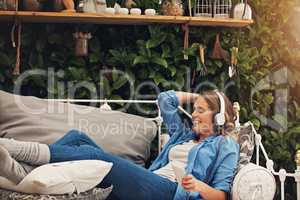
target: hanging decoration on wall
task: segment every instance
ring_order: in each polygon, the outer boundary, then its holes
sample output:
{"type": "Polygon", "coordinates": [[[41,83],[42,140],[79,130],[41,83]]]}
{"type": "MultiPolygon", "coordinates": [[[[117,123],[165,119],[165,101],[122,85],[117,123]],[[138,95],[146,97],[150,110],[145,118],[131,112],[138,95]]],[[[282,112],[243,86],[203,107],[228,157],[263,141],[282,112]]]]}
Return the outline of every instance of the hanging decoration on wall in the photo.
{"type": "Polygon", "coordinates": [[[19,75],[20,73],[20,65],[21,59],[20,61],[21,53],[21,37],[22,25],[19,21],[15,21],[15,22],[12,29],[11,34],[12,45],[15,49],[16,47],[16,62],[15,67],[13,73],[13,75],[19,75]],[[17,42],[15,39],[15,31],[17,28],[17,42]]]}
{"type": "Polygon", "coordinates": [[[213,11],[213,17],[218,18],[229,18],[230,16],[231,11],[232,7],[232,1],[230,0],[214,0],[213,11]]]}
{"type": "Polygon", "coordinates": [[[200,71],[200,76],[206,76],[208,74],[208,70],[205,64],[205,49],[204,45],[200,44],[199,47],[199,54],[201,65],[202,65],[200,71]]]}
{"type": "Polygon", "coordinates": [[[219,59],[229,61],[229,53],[225,50],[222,48],[220,40],[220,35],[219,32],[216,36],[216,38],[213,50],[211,57],[213,59],[219,59]]]}
{"type": "Polygon", "coordinates": [[[89,41],[92,37],[91,33],[81,32],[75,32],[73,35],[73,36],[75,39],[75,55],[78,56],[87,56],[88,54],[88,39],[89,41]]]}
{"type": "Polygon", "coordinates": [[[230,65],[228,70],[228,74],[231,79],[237,72],[237,62],[238,48],[236,47],[232,47],[231,52],[231,58],[230,65]]]}
{"type": "MultiPolygon", "coordinates": [[[[189,25],[187,24],[183,24],[182,27],[182,29],[184,33],[184,50],[186,50],[189,46],[189,25]]],[[[184,60],[188,60],[188,55],[184,54],[184,60]]]]}
{"type": "Polygon", "coordinates": [[[195,1],[194,10],[194,16],[199,17],[212,17],[213,15],[213,5],[212,0],[197,0],[195,1]]]}
{"type": "MultiPolygon", "coordinates": [[[[13,28],[12,26],[11,33],[11,40],[13,48],[16,48],[16,60],[15,67],[13,71],[13,75],[19,75],[20,73],[20,65],[21,59],[20,61],[21,53],[21,38],[22,28],[22,24],[19,20],[15,18],[13,28]],[[16,41],[15,35],[17,35],[17,39],[16,41]],[[17,29],[17,34],[16,32],[17,29]]],[[[17,12],[19,8],[19,4],[17,0],[14,0],[14,4],[13,5],[13,0],[10,0],[5,2],[9,4],[8,8],[10,9],[14,8],[16,12],[17,12]]]]}
{"type": "Polygon", "coordinates": [[[244,0],[241,0],[241,3],[237,4],[234,8],[233,14],[233,18],[238,19],[242,19],[251,20],[252,18],[252,10],[248,3],[247,4],[247,0],[245,0],[245,2],[244,4],[244,0]]]}

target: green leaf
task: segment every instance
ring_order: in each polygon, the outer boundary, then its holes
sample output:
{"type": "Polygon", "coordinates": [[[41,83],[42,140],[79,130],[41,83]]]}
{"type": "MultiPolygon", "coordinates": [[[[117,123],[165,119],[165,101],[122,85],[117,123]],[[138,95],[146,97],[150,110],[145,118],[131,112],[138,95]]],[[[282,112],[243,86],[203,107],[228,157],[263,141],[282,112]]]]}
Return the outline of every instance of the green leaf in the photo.
{"type": "Polygon", "coordinates": [[[156,74],[156,71],[155,70],[151,70],[149,76],[149,78],[154,78],[156,74]]]}
{"type": "Polygon", "coordinates": [[[91,53],[89,57],[89,61],[92,63],[97,63],[99,60],[99,56],[95,53],[91,53]]]}
{"type": "Polygon", "coordinates": [[[112,95],[111,98],[113,100],[123,100],[123,98],[121,96],[117,95],[112,95]]]}
{"type": "Polygon", "coordinates": [[[148,49],[153,48],[159,45],[157,41],[153,39],[151,39],[147,41],[146,44],[146,48],[148,49]]]}
{"type": "Polygon", "coordinates": [[[257,130],[258,130],[261,124],[259,120],[255,118],[250,120],[253,124],[257,130]]]}
{"type": "Polygon", "coordinates": [[[171,56],[170,51],[170,47],[168,45],[164,45],[162,46],[162,50],[163,54],[162,52],[162,58],[170,58],[171,56]]]}
{"type": "Polygon", "coordinates": [[[274,97],[270,95],[268,95],[264,97],[264,100],[269,106],[272,102],[273,104],[274,97]]]}
{"type": "Polygon", "coordinates": [[[222,68],[223,64],[221,61],[215,61],[215,64],[219,67],[217,68],[222,68]]]}
{"type": "Polygon", "coordinates": [[[287,127],[287,122],[288,124],[287,119],[287,118],[279,114],[276,114],[273,118],[278,124],[279,122],[279,124],[284,131],[287,127]]]}
{"type": "Polygon", "coordinates": [[[154,48],[158,46],[165,40],[166,36],[166,35],[161,36],[163,37],[156,37],[151,39],[146,42],[146,47],[147,49],[154,48]]]}
{"type": "Polygon", "coordinates": [[[180,75],[181,76],[177,76],[176,81],[181,87],[181,89],[184,85],[184,76],[180,75]]]}
{"type": "Polygon", "coordinates": [[[133,64],[133,65],[142,64],[148,63],[149,62],[147,57],[143,56],[138,56],[134,59],[133,64]]]}
{"type": "Polygon", "coordinates": [[[196,60],[196,70],[198,71],[202,69],[202,66],[200,62],[200,59],[197,55],[196,60]]]}
{"type": "Polygon", "coordinates": [[[300,126],[296,126],[292,128],[288,131],[291,132],[296,133],[300,133],[300,126]]]}
{"type": "Polygon", "coordinates": [[[140,69],[136,71],[136,72],[138,79],[143,80],[147,79],[149,76],[149,71],[152,71],[150,69],[146,68],[138,68],[140,69]]]}
{"type": "Polygon", "coordinates": [[[117,81],[113,83],[113,89],[117,90],[118,89],[122,87],[127,81],[128,83],[128,79],[124,76],[121,76],[117,81]]]}
{"type": "Polygon", "coordinates": [[[138,40],[136,43],[139,50],[139,52],[138,53],[143,56],[147,56],[148,54],[146,46],[145,42],[146,43],[144,40],[138,40]]]}
{"type": "Polygon", "coordinates": [[[84,80],[84,79],[86,75],[86,73],[84,69],[75,67],[68,67],[67,69],[67,73],[71,76],[70,79],[78,81],[79,80],[84,80]]]}
{"type": "Polygon", "coordinates": [[[172,66],[168,66],[169,71],[171,72],[171,76],[174,77],[174,74],[175,76],[177,69],[176,71],[176,67],[172,66]]]}
{"type": "Polygon", "coordinates": [[[0,64],[6,66],[10,65],[11,63],[8,56],[5,54],[1,52],[0,53],[0,64]]]}
{"type": "Polygon", "coordinates": [[[119,73],[116,69],[115,66],[112,71],[112,78],[113,82],[116,82],[119,78],[120,74],[119,73]]]}
{"type": "MultiPolygon", "coordinates": [[[[123,98],[121,96],[117,95],[112,95],[110,98],[110,99],[115,100],[123,100],[123,98]]],[[[121,102],[119,103],[115,103],[121,105],[122,106],[125,104],[121,102]]]]}
{"type": "Polygon", "coordinates": [[[61,44],[62,42],[62,37],[58,34],[50,34],[52,35],[48,36],[48,42],[51,44],[61,44]]]}
{"type": "Polygon", "coordinates": [[[98,39],[99,38],[93,37],[89,42],[89,48],[91,51],[92,52],[97,52],[97,53],[101,51],[100,48],[100,43],[98,39]]]}
{"type": "Polygon", "coordinates": [[[166,68],[168,68],[168,64],[166,60],[162,58],[157,57],[153,57],[155,58],[152,58],[152,62],[156,64],[160,65],[166,68]]]}
{"type": "Polygon", "coordinates": [[[37,65],[40,67],[44,67],[44,60],[42,54],[39,53],[37,56],[37,65]]]}
{"type": "Polygon", "coordinates": [[[44,50],[45,46],[45,40],[37,40],[36,45],[36,49],[38,52],[42,52],[44,50]]]}
{"type": "Polygon", "coordinates": [[[162,75],[160,74],[156,74],[154,78],[154,83],[155,81],[156,85],[158,85],[163,82],[166,81],[162,75]]]}
{"type": "Polygon", "coordinates": [[[75,58],[71,59],[69,64],[73,66],[80,67],[84,67],[85,65],[85,60],[81,57],[73,57],[75,58]]]}
{"type": "Polygon", "coordinates": [[[119,58],[121,57],[121,53],[117,50],[112,49],[108,51],[110,52],[109,53],[113,55],[114,57],[119,58]]]}

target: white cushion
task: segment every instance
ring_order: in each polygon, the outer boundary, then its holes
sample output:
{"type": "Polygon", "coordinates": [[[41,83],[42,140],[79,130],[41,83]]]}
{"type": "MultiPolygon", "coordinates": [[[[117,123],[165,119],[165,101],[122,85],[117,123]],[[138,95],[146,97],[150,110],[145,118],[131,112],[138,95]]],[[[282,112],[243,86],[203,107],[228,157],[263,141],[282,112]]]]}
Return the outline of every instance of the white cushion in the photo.
{"type": "Polygon", "coordinates": [[[252,163],[249,163],[240,170],[235,177],[233,182],[232,193],[232,200],[255,200],[257,199],[262,200],[273,200],[275,194],[276,188],[276,184],[275,179],[271,172],[267,169],[252,163]]]}
{"type": "Polygon", "coordinates": [[[1,188],[15,191],[20,192],[32,194],[70,194],[75,192],[79,193],[84,192],[93,188],[100,183],[103,179],[109,172],[113,164],[108,162],[97,160],[82,160],[80,161],[75,161],[56,163],[44,165],[39,167],[35,169],[29,174],[17,185],[15,185],[11,182],[6,179],[2,178],[0,180],[0,186],[1,188]]]}

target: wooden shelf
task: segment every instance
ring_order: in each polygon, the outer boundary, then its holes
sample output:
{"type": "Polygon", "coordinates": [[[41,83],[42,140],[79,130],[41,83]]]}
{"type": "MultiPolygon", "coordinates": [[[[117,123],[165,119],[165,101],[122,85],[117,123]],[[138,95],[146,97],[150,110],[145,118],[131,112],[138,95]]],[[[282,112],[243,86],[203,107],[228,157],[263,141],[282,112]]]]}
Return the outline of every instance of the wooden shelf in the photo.
{"type": "Polygon", "coordinates": [[[74,13],[52,12],[43,12],[15,11],[0,11],[0,22],[12,22],[16,19],[26,23],[72,23],[109,24],[132,25],[137,25],[160,24],[185,24],[187,23],[192,26],[210,26],[233,27],[244,27],[249,25],[253,23],[253,20],[222,19],[212,18],[199,17],[177,16],[148,16],[142,15],[138,16],[126,15],[96,14],[92,13],[74,13]]]}

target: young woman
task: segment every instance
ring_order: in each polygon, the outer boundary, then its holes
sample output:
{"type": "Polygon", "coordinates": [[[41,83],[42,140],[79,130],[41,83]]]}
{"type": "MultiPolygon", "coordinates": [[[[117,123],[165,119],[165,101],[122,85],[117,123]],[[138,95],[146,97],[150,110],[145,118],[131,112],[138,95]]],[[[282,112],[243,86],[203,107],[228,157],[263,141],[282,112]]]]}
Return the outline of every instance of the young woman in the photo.
{"type": "Polygon", "coordinates": [[[216,91],[211,91],[205,92],[200,95],[196,94],[181,92],[168,91],[160,94],[158,98],[159,105],[162,112],[163,120],[171,137],[169,141],[148,170],[134,164],[119,157],[106,153],[98,146],[86,135],[77,131],[73,130],[68,133],[61,139],[54,144],[48,145],[29,142],[24,142],[6,139],[0,139],[0,175],[5,177],[18,183],[31,169],[26,165],[25,169],[18,161],[33,165],[38,165],[64,161],[90,159],[97,159],[112,162],[113,166],[110,172],[99,185],[101,187],[107,187],[113,184],[114,188],[108,199],[117,200],[190,200],[199,200],[203,199],[212,200],[226,200],[226,195],[230,190],[230,186],[239,157],[239,147],[235,140],[227,135],[227,130],[233,128],[234,124],[234,117],[232,105],[226,96],[216,91]],[[178,113],[178,106],[188,102],[194,102],[194,110],[192,114],[193,126],[192,130],[185,128],[178,113]],[[172,166],[173,162],[179,162],[183,163],[186,174],[180,183],[178,183],[172,166]]]}

